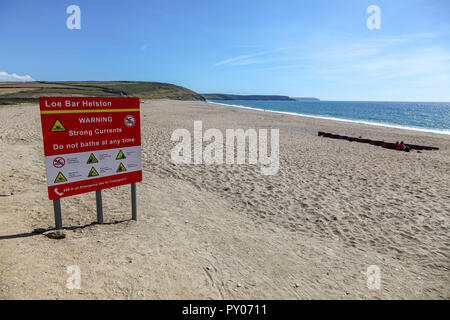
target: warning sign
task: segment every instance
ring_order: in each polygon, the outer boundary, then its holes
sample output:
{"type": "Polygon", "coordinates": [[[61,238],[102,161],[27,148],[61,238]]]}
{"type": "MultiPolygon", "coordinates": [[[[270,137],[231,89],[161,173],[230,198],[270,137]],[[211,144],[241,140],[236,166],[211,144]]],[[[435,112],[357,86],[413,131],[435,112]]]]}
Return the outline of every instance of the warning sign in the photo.
{"type": "Polygon", "coordinates": [[[139,98],[125,97],[41,97],[39,100],[42,126],[49,198],[54,199],[142,181],[140,118],[139,98]]]}
{"type": "Polygon", "coordinates": [[[59,119],[56,119],[50,131],[51,132],[64,132],[66,131],[65,127],[64,127],[59,119]]]}
{"type": "Polygon", "coordinates": [[[120,150],[116,158],[116,160],[126,159],[126,158],[122,150],[120,150]]]}
{"type": "Polygon", "coordinates": [[[99,176],[99,175],[95,168],[93,166],[89,172],[88,177],[99,176]]]}
{"type": "Polygon", "coordinates": [[[64,175],[60,172],[59,172],[54,182],[55,183],[67,182],[67,180],[64,175]]]}
{"type": "Polygon", "coordinates": [[[136,121],[133,115],[127,115],[124,120],[125,125],[128,127],[133,127],[135,125],[136,121]]]}
{"type": "Polygon", "coordinates": [[[53,160],[53,166],[56,168],[62,168],[65,164],[65,159],[61,157],[58,157],[53,160]]]}
{"type": "Polygon", "coordinates": [[[119,167],[117,168],[116,172],[125,172],[126,170],[125,165],[124,167],[123,163],[120,163],[119,167]]]}
{"type": "Polygon", "coordinates": [[[87,164],[99,163],[98,162],[98,161],[94,155],[95,154],[91,153],[87,162],[87,164]]]}

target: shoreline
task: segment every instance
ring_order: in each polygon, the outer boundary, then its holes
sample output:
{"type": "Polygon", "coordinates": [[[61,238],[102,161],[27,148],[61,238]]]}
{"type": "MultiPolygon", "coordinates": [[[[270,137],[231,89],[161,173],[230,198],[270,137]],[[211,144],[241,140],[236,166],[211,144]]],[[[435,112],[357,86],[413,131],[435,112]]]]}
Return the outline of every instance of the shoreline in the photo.
{"type": "Polygon", "coordinates": [[[304,117],[316,119],[328,120],[359,124],[380,127],[384,127],[405,130],[416,131],[420,132],[437,134],[446,136],[450,136],[450,130],[442,129],[443,130],[428,128],[422,129],[422,128],[394,125],[366,121],[360,120],[354,120],[337,118],[320,116],[316,116],[284,111],[279,111],[263,109],[258,108],[239,105],[220,103],[207,100],[206,103],[244,109],[266,112],[304,117]]]}

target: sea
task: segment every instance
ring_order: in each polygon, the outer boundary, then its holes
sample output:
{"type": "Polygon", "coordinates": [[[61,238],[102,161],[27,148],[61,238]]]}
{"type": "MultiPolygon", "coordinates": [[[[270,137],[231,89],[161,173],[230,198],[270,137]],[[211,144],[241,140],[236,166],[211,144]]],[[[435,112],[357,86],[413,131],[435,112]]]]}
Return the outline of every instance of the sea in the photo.
{"type": "Polygon", "coordinates": [[[450,135],[450,102],[382,102],[360,101],[292,101],[226,100],[212,100],[208,102],[228,105],[237,107],[254,109],[263,111],[304,116],[375,125],[399,128],[450,135]]]}

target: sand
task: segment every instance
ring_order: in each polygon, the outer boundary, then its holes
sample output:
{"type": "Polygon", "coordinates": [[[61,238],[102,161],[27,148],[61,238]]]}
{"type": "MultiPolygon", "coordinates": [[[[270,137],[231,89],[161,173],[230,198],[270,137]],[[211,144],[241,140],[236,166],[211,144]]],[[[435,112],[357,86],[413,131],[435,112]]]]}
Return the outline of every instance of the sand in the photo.
{"type": "Polygon", "coordinates": [[[0,299],[450,299],[449,223],[450,209],[450,136],[420,132],[248,110],[197,102],[147,101],[142,104],[143,171],[144,181],[138,184],[139,221],[131,221],[130,186],[123,186],[103,191],[105,225],[96,225],[95,196],[91,193],[62,199],[63,225],[68,228],[65,239],[55,240],[31,232],[35,228],[49,228],[54,226],[52,203],[47,196],[40,116],[37,105],[0,107],[0,180],[0,299]],[[169,154],[175,143],[169,139],[175,128],[186,128],[192,132],[194,120],[202,120],[204,128],[280,128],[280,169],[277,175],[264,176],[256,165],[173,165],[169,154]],[[441,150],[404,153],[370,145],[317,137],[319,131],[383,140],[438,146],[441,150]],[[77,265],[81,271],[81,289],[67,289],[67,267],[77,265]],[[376,265],[381,271],[381,289],[368,289],[367,284],[367,267],[376,265]]]}

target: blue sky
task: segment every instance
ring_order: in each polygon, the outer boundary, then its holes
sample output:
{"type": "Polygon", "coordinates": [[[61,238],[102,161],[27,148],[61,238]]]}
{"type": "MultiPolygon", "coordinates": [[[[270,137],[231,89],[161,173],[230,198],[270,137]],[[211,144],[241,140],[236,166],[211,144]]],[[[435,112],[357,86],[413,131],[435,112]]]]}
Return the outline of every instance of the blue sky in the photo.
{"type": "Polygon", "coordinates": [[[296,0],[202,1],[198,0],[138,1],[12,1],[0,0],[0,80],[17,79],[32,79],[45,81],[66,80],[129,80],[169,82],[184,86],[201,93],[213,92],[243,94],[279,94],[297,97],[312,96],[327,100],[446,101],[450,101],[450,1],[446,0],[328,0],[304,1],[296,0]],[[81,30],[69,30],[66,26],[66,7],[76,3],[81,9],[81,30]],[[369,30],[365,24],[369,16],[365,11],[372,4],[381,8],[381,30],[369,30]]]}

